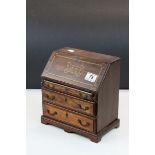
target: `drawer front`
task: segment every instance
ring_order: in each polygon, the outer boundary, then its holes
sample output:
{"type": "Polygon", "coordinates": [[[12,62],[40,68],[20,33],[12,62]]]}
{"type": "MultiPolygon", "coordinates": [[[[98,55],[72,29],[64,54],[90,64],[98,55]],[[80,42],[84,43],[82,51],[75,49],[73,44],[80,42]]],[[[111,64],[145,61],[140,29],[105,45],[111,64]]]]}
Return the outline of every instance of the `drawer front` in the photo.
{"type": "Polygon", "coordinates": [[[43,85],[44,86],[47,88],[60,92],[71,95],[77,97],[81,98],[85,100],[93,101],[94,99],[93,94],[91,93],[86,92],[76,89],[62,85],[52,82],[51,82],[44,80],[43,85]]]}
{"type": "Polygon", "coordinates": [[[53,105],[43,104],[43,115],[59,121],[75,126],[82,129],[86,130],[90,132],[93,132],[94,130],[93,128],[94,120],[71,112],[69,112],[63,109],[57,108],[57,107],[53,105]]]}
{"type": "Polygon", "coordinates": [[[83,101],[85,100],[80,100],[76,98],[73,98],[73,97],[58,93],[57,92],[49,91],[43,89],[42,91],[43,95],[43,103],[44,101],[52,104],[53,103],[57,105],[60,105],[64,107],[69,108],[76,111],[91,115],[94,115],[95,104],[89,102],[83,101]]]}

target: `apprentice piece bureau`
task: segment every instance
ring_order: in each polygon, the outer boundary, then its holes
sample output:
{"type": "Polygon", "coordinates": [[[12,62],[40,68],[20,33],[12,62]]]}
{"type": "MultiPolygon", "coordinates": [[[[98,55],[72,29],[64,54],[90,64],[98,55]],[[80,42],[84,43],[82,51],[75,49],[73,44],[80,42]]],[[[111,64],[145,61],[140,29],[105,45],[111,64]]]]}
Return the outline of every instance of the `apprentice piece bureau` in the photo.
{"type": "Polygon", "coordinates": [[[119,127],[118,110],[119,83],[120,75],[120,59],[117,57],[78,49],[70,48],[64,48],[53,51],[41,76],[42,96],[42,100],[43,114],[41,117],[41,122],[44,124],[50,124],[64,129],[66,132],[79,134],[89,138],[94,142],[99,142],[104,134],[111,130],[111,129],[119,127]]]}

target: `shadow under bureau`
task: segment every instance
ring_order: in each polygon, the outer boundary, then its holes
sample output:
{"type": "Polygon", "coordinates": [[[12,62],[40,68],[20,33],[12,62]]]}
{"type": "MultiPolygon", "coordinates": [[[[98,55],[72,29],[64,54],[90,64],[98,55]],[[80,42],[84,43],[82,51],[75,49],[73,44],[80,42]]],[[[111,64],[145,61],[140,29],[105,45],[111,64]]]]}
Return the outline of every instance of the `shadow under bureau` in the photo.
{"type": "Polygon", "coordinates": [[[90,138],[94,142],[99,142],[104,134],[111,130],[111,129],[119,127],[118,110],[119,83],[120,75],[120,59],[117,57],[78,49],[70,48],[64,48],[53,51],[41,76],[42,96],[42,100],[43,114],[41,117],[41,122],[44,124],[50,124],[62,128],[67,132],[71,133],[71,132],[79,134],[90,138]]]}

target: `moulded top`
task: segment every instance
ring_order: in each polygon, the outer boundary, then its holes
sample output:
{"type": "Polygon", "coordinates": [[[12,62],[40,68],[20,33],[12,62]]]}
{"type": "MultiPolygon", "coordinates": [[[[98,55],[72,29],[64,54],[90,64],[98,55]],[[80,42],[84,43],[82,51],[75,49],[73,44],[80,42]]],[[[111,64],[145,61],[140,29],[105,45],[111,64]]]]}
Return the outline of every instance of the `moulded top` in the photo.
{"type": "Polygon", "coordinates": [[[83,90],[96,92],[99,88],[100,84],[104,78],[109,67],[112,62],[119,60],[119,58],[118,57],[102,54],[78,49],[70,48],[65,48],[59,49],[57,50],[52,52],[52,54],[49,59],[41,76],[44,79],[48,79],[46,80],[52,81],[65,85],[83,90]]]}

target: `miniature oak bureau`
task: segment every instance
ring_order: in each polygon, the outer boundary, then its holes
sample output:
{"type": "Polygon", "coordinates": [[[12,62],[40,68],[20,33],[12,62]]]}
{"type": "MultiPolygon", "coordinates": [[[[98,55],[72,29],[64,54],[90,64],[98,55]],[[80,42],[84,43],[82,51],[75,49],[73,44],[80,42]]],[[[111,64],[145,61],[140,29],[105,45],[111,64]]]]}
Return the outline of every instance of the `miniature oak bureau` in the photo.
{"type": "Polygon", "coordinates": [[[119,81],[120,77],[120,60],[118,57],[86,51],[78,49],[68,48],[63,48],[52,52],[52,54],[41,76],[42,94],[43,115],[41,117],[41,122],[44,124],[50,124],[62,128],[67,132],[77,133],[86,137],[88,137],[94,142],[100,142],[102,135],[103,135],[112,129],[119,127],[118,110],[119,81]]]}

